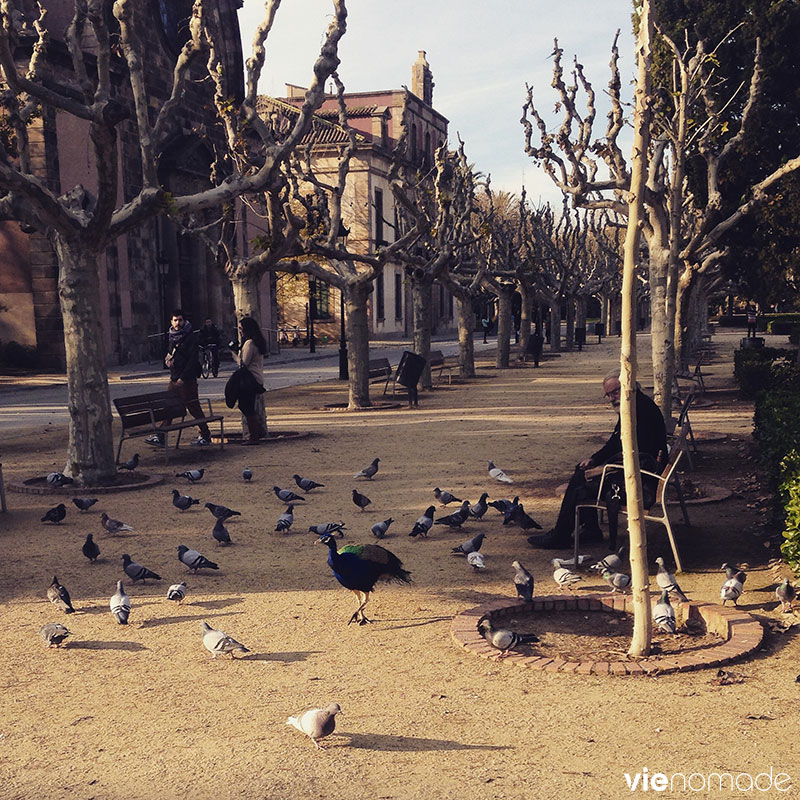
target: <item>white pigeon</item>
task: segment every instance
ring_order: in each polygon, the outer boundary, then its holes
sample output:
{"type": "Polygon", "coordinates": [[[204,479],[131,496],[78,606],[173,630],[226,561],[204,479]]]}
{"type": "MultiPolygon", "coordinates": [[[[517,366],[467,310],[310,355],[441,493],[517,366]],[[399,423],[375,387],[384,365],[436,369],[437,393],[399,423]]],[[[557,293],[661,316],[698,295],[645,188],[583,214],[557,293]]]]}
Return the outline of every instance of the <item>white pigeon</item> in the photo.
{"type": "Polygon", "coordinates": [[[669,590],[663,589],[660,600],[655,606],[653,610],[653,619],[658,629],[662,632],[674,634],[676,630],[676,622],[675,613],[669,601],[669,590]]]}
{"type": "Polygon", "coordinates": [[[178,604],[182,604],[187,592],[187,585],[184,581],[170,586],[167,592],[167,599],[177,602],[178,604]]]}
{"type": "Polygon", "coordinates": [[[612,593],[616,593],[618,590],[626,594],[631,584],[631,577],[624,573],[612,571],[608,569],[603,569],[602,578],[608,583],[612,590],[612,593]]]}
{"type": "Polygon", "coordinates": [[[215,660],[218,654],[225,654],[230,653],[232,659],[235,659],[234,652],[246,653],[251,651],[242,644],[222,631],[211,628],[204,620],[201,624],[203,632],[202,637],[203,644],[215,660]]]}
{"type": "Polygon", "coordinates": [[[479,552],[475,551],[467,554],[467,563],[476,571],[485,569],[485,556],[479,552]]]}
{"type": "Polygon", "coordinates": [[[297,716],[290,716],[285,723],[292,726],[310,738],[318,750],[325,749],[319,744],[319,740],[328,736],[335,731],[335,715],[342,712],[338,703],[332,703],[324,708],[315,708],[308,710],[297,716]]]}
{"type": "Polygon", "coordinates": [[[496,466],[493,461],[488,461],[488,470],[490,477],[500,482],[511,484],[514,481],[509,477],[508,477],[504,471],[496,466]]]}
{"type": "Polygon", "coordinates": [[[723,584],[720,591],[720,596],[723,607],[727,601],[732,601],[735,607],[743,589],[743,584],[746,578],[746,574],[742,571],[738,571],[734,576],[726,580],[723,584]]]}
{"type": "Polygon", "coordinates": [[[567,588],[571,590],[573,584],[582,581],[582,576],[579,575],[564,567],[558,566],[554,558],[553,565],[555,568],[553,575],[553,579],[560,588],[567,588]]]}
{"type": "Polygon", "coordinates": [[[110,598],[109,604],[111,612],[118,624],[123,625],[127,625],[130,612],[130,598],[125,592],[123,584],[120,579],[117,583],[117,590],[114,595],[110,598]]]}

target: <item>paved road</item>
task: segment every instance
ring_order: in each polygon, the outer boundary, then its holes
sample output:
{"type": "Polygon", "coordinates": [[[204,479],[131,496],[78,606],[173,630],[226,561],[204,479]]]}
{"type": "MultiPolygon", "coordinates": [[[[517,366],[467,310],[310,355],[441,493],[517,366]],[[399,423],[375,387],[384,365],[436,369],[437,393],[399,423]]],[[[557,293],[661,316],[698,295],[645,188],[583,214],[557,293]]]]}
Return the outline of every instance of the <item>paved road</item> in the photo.
{"type": "MultiPolygon", "coordinates": [[[[67,393],[63,375],[17,378],[0,377],[0,432],[7,434],[18,428],[45,427],[49,425],[63,425],[68,422],[67,393]]],[[[312,355],[305,350],[286,349],[280,355],[265,359],[265,377],[269,390],[338,379],[338,349],[327,347],[312,355]]],[[[165,388],[168,372],[158,370],[157,365],[139,364],[112,368],[109,372],[111,399],[165,388]]],[[[200,379],[200,396],[210,396],[215,401],[223,396],[225,383],[233,367],[230,363],[223,363],[219,378],[200,379]]],[[[371,345],[371,353],[388,359],[393,366],[397,364],[404,350],[411,348],[408,342],[386,343],[371,345]]],[[[441,350],[446,355],[455,354],[459,348],[456,340],[433,341],[432,348],[441,350]]],[[[495,348],[494,339],[485,345],[477,339],[475,345],[476,354],[495,348]]]]}

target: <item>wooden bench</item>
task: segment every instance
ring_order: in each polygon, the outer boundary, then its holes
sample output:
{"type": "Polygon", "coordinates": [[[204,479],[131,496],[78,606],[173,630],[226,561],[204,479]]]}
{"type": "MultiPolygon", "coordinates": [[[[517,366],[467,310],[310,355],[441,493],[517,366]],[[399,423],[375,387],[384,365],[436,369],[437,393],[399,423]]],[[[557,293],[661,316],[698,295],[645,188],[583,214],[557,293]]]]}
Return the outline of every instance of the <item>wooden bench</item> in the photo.
{"type": "Polygon", "coordinates": [[[210,399],[206,398],[198,402],[207,404],[207,411],[202,419],[187,418],[187,410],[183,400],[170,390],[115,399],[114,403],[122,424],[122,429],[115,462],[119,463],[122,444],[127,439],[159,434],[163,436],[163,446],[166,465],[169,460],[169,433],[178,432],[175,449],[179,448],[182,431],[188,428],[195,427],[202,423],[220,423],[220,446],[224,447],[224,425],[223,416],[214,414],[210,399]],[[169,420],[173,420],[169,425],[159,425],[169,420]]]}
{"type": "Polygon", "coordinates": [[[368,377],[370,381],[376,378],[385,379],[383,394],[385,395],[387,391],[389,381],[392,375],[392,369],[388,359],[384,357],[382,358],[369,359],[368,364],[368,377]]]}
{"type": "Polygon", "coordinates": [[[437,380],[441,380],[444,368],[446,368],[448,372],[448,384],[452,384],[452,368],[446,364],[446,358],[440,350],[432,350],[429,355],[428,362],[431,369],[431,378],[433,382],[433,373],[434,369],[438,368],[437,380]]]}
{"type": "Polygon", "coordinates": [[[674,378],[675,389],[678,399],[682,401],[682,391],[679,383],[679,379],[692,381],[695,385],[692,390],[702,394],[705,390],[704,377],[702,370],[702,366],[705,362],[705,353],[701,352],[697,355],[697,360],[693,370],[675,371],[674,378]]]}

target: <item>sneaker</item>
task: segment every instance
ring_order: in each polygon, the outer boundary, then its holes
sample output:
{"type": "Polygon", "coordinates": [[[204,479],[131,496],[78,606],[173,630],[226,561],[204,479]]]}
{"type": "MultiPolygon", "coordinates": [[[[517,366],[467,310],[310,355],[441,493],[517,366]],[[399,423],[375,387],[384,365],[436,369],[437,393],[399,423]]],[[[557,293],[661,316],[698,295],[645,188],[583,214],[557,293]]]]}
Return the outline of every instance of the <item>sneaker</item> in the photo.
{"type": "Polygon", "coordinates": [[[570,533],[564,534],[553,529],[545,533],[531,535],[527,537],[528,543],[532,546],[547,549],[568,549],[572,546],[570,533]]]}
{"type": "Polygon", "coordinates": [[[144,442],[150,445],[158,447],[164,447],[164,439],[163,435],[159,434],[152,434],[144,439],[144,442]]]}
{"type": "Polygon", "coordinates": [[[210,446],[212,443],[210,438],[200,435],[193,441],[190,443],[194,446],[210,446]]]}

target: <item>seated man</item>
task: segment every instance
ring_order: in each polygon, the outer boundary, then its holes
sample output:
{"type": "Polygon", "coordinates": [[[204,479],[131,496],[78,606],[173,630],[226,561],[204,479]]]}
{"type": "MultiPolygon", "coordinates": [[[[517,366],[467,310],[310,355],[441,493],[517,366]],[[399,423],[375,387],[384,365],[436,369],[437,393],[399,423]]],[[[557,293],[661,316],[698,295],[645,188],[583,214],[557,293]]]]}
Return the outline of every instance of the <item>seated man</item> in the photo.
{"type": "MultiPolygon", "coordinates": [[[[596,500],[599,483],[599,470],[594,470],[593,480],[587,481],[586,471],[609,463],[622,464],[622,448],[620,434],[620,418],[605,446],[579,463],[565,493],[555,527],[543,534],[529,536],[528,541],[532,546],[554,549],[565,549],[571,546],[573,529],[575,525],[575,509],[580,502],[596,500]]],[[[668,457],[665,423],[659,408],[637,385],[636,396],[637,438],[642,469],[657,473],[661,471],[668,457]]],[[[582,509],[580,513],[580,542],[602,541],[602,532],[598,523],[596,509],[582,509]]],[[[618,370],[606,376],[603,382],[604,395],[615,409],[619,409],[621,388],[618,370]]],[[[616,544],[616,532],[617,514],[612,511],[609,515],[609,542],[613,549],[616,544]]],[[[655,498],[654,489],[645,477],[643,488],[646,501],[648,493],[655,498]]],[[[622,497],[617,498],[620,504],[624,501],[624,481],[622,497]]]]}

